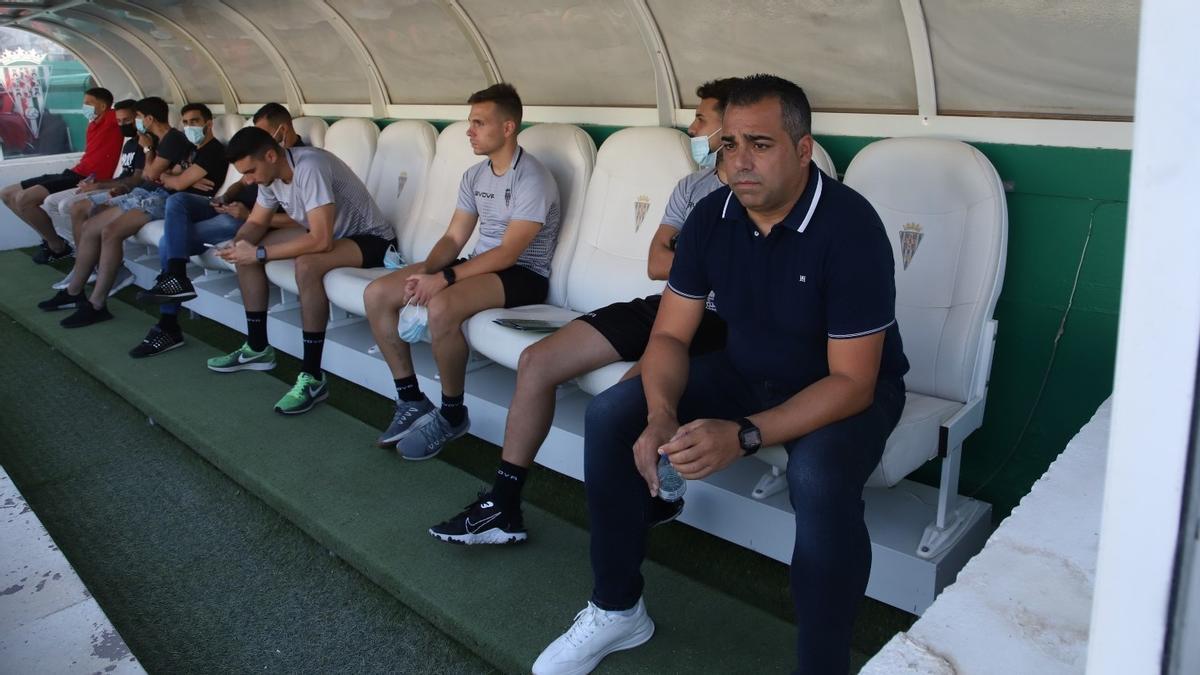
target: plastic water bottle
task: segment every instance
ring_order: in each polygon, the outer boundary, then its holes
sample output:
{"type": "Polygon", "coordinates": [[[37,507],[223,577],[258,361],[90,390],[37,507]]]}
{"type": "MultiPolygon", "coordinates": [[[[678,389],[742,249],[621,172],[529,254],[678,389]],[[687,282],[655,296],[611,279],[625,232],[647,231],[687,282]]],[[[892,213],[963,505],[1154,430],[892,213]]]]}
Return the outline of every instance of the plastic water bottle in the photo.
{"type": "Polygon", "coordinates": [[[682,478],[665,455],[660,456],[658,468],[659,495],[664,501],[673,502],[682,499],[687,489],[687,481],[682,478]]]}

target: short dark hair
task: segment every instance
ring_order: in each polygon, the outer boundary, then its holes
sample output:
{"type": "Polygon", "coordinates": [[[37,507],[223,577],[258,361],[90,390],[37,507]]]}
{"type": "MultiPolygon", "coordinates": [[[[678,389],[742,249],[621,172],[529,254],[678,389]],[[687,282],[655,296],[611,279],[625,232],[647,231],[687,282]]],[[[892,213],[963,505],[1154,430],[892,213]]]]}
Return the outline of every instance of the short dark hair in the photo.
{"type": "Polygon", "coordinates": [[[738,106],[752,105],[766,99],[773,98],[779,100],[784,126],[793,143],[797,143],[805,136],[811,134],[811,108],[804,90],[793,82],[777,76],[766,74],[754,74],[740,79],[729,94],[727,105],[738,106]]]}
{"type": "Polygon", "coordinates": [[[519,127],[522,120],[523,110],[521,99],[514,86],[509,83],[499,83],[474,93],[468,98],[468,104],[474,104],[486,102],[494,102],[501,114],[514,120],[519,127]]]}
{"type": "Polygon", "coordinates": [[[198,111],[206,123],[213,119],[213,115],[208,106],[202,103],[189,103],[181,108],[181,115],[185,114],[192,111],[198,111]]]}
{"type": "Polygon", "coordinates": [[[285,124],[292,121],[292,116],[286,107],[276,102],[272,102],[264,105],[255,112],[252,118],[252,123],[256,124],[262,119],[267,119],[271,124],[278,125],[285,124]]]}
{"type": "Polygon", "coordinates": [[[160,97],[153,96],[139,100],[135,105],[135,111],[144,115],[148,115],[161,122],[168,122],[169,112],[167,103],[160,97]]]}
{"type": "Polygon", "coordinates": [[[255,126],[250,126],[241,129],[234,134],[226,146],[226,160],[231,163],[238,161],[246,157],[251,156],[257,159],[261,159],[269,149],[277,152],[282,152],[282,148],[272,137],[269,133],[255,126]]]}
{"type": "Polygon", "coordinates": [[[699,99],[706,99],[711,98],[717,101],[716,109],[719,114],[723,115],[726,106],[728,102],[730,92],[742,79],[734,77],[732,78],[721,78],[708,81],[698,86],[695,93],[699,99]]]}
{"type": "Polygon", "coordinates": [[[99,100],[105,103],[105,105],[111,107],[114,99],[113,94],[108,89],[100,87],[94,87],[85,91],[84,94],[99,100]]]}
{"type": "Polygon", "coordinates": [[[135,110],[137,101],[130,99],[124,99],[116,102],[113,106],[113,110],[135,110]]]}

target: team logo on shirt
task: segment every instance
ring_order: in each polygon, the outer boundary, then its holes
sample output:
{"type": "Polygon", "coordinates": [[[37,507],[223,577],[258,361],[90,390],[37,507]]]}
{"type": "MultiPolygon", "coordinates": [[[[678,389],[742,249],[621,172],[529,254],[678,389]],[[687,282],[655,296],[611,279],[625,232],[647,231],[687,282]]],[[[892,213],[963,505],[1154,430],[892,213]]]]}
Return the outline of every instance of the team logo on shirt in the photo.
{"type": "Polygon", "coordinates": [[[634,203],[635,209],[635,233],[639,231],[644,221],[650,206],[650,198],[645,195],[640,195],[634,203]]]}
{"type": "Polygon", "coordinates": [[[506,208],[511,206],[512,191],[510,187],[509,189],[506,189],[504,195],[506,208]]]}
{"type": "Polygon", "coordinates": [[[900,238],[903,269],[907,269],[916,253],[924,234],[920,225],[916,223],[907,223],[903,225],[899,234],[900,238]]]}
{"type": "Polygon", "coordinates": [[[397,200],[399,198],[407,182],[408,178],[407,172],[401,172],[398,177],[398,180],[396,196],[397,200]]]}

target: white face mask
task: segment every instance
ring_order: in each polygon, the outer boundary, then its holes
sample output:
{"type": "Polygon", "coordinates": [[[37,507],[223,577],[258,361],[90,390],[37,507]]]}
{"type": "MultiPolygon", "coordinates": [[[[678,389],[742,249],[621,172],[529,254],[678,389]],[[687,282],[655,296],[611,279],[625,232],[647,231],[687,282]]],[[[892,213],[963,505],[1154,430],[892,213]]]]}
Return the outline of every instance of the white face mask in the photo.
{"type": "Polygon", "coordinates": [[[692,159],[702,168],[710,168],[715,165],[716,152],[710,152],[709,143],[709,139],[721,131],[723,127],[706,136],[697,136],[690,139],[692,159]]]}
{"type": "Polygon", "coordinates": [[[97,116],[95,110],[94,106],[90,105],[84,104],[81,109],[83,115],[84,115],[88,122],[95,120],[97,116]]]}
{"type": "Polygon", "coordinates": [[[199,145],[202,141],[205,135],[204,127],[198,127],[188,126],[183,129],[185,135],[189,141],[195,145],[199,145]]]}

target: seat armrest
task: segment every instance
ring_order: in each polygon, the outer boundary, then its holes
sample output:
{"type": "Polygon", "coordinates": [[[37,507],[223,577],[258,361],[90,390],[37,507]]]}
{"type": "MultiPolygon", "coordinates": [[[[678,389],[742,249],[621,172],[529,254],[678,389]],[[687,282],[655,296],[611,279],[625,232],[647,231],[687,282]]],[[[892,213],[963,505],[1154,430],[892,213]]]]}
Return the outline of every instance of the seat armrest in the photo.
{"type": "Polygon", "coordinates": [[[986,397],[980,397],[969,401],[957,412],[940,425],[939,436],[938,453],[940,457],[946,457],[951,450],[961,445],[967,436],[979,428],[982,424],[985,409],[986,397]]]}

